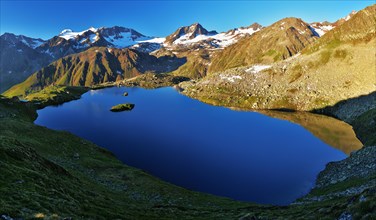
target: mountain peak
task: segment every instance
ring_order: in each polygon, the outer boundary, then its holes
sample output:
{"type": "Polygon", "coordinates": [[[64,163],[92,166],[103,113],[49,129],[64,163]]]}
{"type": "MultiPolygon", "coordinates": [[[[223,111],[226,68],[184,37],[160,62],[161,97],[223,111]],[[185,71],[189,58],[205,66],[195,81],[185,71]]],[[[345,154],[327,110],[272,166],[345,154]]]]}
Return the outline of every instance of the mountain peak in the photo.
{"type": "Polygon", "coordinates": [[[263,26],[256,22],[247,27],[249,29],[257,30],[262,28],[263,26]]]}
{"type": "Polygon", "coordinates": [[[195,23],[188,26],[184,26],[179,28],[172,34],[166,37],[166,42],[168,43],[172,43],[180,38],[188,39],[192,39],[198,36],[199,35],[214,35],[218,33],[215,31],[209,31],[205,29],[202,25],[198,23],[195,23]]]}
{"type": "Polygon", "coordinates": [[[351,17],[357,13],[357,11],[353,10],[352,12],[342,19],[345,19],[343,20],[348,21],[351,17]]]}
{"type": "Polygon", "coordinates": [[[90,31],[95,33],[99,29],[92,27],[89,28],[89,29],[79,32],[75,32],[71,29],[65,29],[62,31],[61,32],[58,36],[67,40],[73,39],[77,37],[78,36],[82,35],[87,32],[90,31]]]}
{"type": "Polygon", "coordinates": [[[91,27],[87,30],[89,30],[93,32],[97,32],[98,28],[91,27]]]}
{"type": "Polygon", "coordinates": [[[59,35],[62,35],[68,33],[73,32],[72,29],[65,29],[61,31],[59,35]]]}

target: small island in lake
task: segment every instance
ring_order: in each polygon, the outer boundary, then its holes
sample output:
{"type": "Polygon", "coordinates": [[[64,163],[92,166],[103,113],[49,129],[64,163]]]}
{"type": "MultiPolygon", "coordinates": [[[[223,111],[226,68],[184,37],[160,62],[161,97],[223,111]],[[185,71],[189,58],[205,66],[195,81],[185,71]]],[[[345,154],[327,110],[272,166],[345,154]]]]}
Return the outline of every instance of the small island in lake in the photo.
{"type": "Polygon", "coordinates": [[[109,110],[113,112],[129,111],[133,109],[135,105],[134,104],[126,103],[124,104],[119,104],[114,106],[109,110]]]}

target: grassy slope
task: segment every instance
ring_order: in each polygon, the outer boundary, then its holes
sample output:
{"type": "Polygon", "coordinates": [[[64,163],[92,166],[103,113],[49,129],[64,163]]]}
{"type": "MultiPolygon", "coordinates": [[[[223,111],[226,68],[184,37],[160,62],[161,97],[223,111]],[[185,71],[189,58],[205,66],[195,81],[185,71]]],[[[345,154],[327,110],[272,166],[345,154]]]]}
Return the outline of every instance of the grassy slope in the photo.
{"type": "Polygon", "coordinates": [[[32,110],[28,110],[25,104],[8,100],[1,100],[0,134],[0,154],[2,159],[0,163],[1,176],[0,181],[1,188],[0,212],[12,216],[32,216],[38,213],[42,213],[49,216],[53,214],[63,217],[78,217],[91,218],[95,217],[118,218],[154,218],[161,216],[174,218],[181,217],[205,217],[234,217],[238,214],[236,209],[250,205],[186,190],[161,181],[139,170],[126,166],[119,161],[109,152],[91,143],[66,132],[53,131],[33,124],[32,121],[35,116],[32,110]]]}
{"type": "Polygon", "coordinates": [[[82,86],[91,87],[100,84],[111,82],[119,81],[123,79],[130,78],[149,72],[161,73],[162,72],[172,71],[185,62],[185,59],[179,59],[174,56],[163,56],[158,58],[148,54],[129,49],[117,49],[113,48],[109,49],[102,47],[94,47],[80,53],[67,56],[56,61],[36,72],[23,82],[14,86],[3,94],[10,97],[15,96],[24,96],[41,90],[50,85],[82,86]]]}

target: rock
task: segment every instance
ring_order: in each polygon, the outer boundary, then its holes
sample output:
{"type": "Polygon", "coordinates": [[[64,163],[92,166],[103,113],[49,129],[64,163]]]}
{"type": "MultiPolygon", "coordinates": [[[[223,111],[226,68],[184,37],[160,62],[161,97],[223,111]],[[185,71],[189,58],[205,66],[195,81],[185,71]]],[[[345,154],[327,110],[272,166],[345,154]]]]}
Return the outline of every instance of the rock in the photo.
{"type": "Polygon", "coordinates": [[[239,218],[239,220],[257,220],[258,219],[257,216],[252,215],[252,214],[249,213],[239,218]]]}
{"type": "Polygon", "coordinates": [[[365,202],[367,200],[365,196],[363,195],[361,195],[359,199],[359,202],[365,202]]]}
{"type": "Polygon", "coordinates": [[[16,184],[20,184],[24,183],[24,180],[19,180],[15,181],[16,184]]]}
{"type": "Polygon", "coordinates": [[[347,212],[343,212],[345,213],[342,213],[338,219],[339,220],[352,220],[353,218],[351,214],[352,213],[347,212]]]}
{"type": "Polygon", "coordinates": [[[80,157],[79,153],[76,153],[73,155],[74,159],[79,159],[80,157]]]}
{"type": "Polygon", "coordinates": [[[349,157],[341,161],[336,162],[328,163],[326,169],[319,174],[316,184],[316,188],[322,188],[332,184],[334,184],[345,181],[351,178],[363,178],[372,175],[376,173],[376,146],[367,146],[355,152],[352,152],[349,157]]]}
{"type": "Polygon", "coordinates": [[[125,104],[121,104],[114,106],[109,110],[113,112],[129,111],[133,109],[135,105],[134,104],[126,103],[125,104]]]}
{"type": "Polygon", "coordinates": [[[13,218],[9,217],[11,216],[5,215],[1,215],[1,220],[13,220],[13,218]]]}

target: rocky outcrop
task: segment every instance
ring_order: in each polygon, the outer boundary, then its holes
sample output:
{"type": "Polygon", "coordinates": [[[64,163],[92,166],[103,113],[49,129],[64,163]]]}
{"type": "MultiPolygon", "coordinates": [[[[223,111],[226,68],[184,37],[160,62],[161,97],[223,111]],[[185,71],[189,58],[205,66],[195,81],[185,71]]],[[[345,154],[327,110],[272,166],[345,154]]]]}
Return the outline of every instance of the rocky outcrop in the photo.
{"type": "MultiPolygon", "coordinates": [[[[316,183],[316,188],[322,188],[348,180],[351,178],[369,178],[376,175],[376,146],[367,146],[358,151],[354,152],[347,158],[341,161],[328,163],[324,171],[321,172],[318,177],[316,183]]],[[[373,184],[376,183],[374,180],[373,184]]]]}

